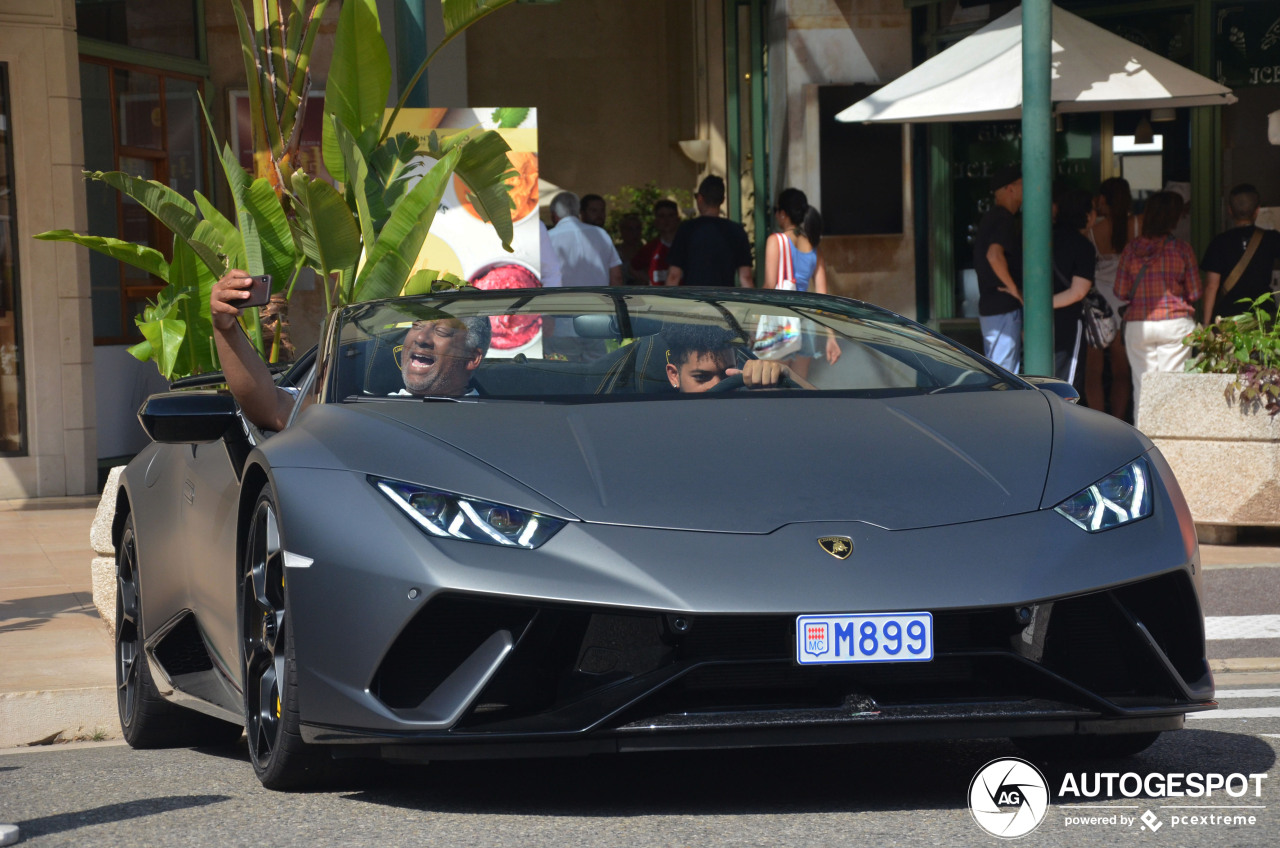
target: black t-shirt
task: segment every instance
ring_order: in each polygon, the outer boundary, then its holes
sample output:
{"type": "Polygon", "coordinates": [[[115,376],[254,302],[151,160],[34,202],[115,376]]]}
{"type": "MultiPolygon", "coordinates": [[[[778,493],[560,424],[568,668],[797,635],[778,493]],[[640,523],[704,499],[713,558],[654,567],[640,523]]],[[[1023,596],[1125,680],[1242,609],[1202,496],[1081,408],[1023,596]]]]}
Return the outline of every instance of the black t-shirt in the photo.
{"type": "MultiPolygon", "coordinates": [[[[1270,290],[1272,273],[1280,259],[1280,231],[1264,230],[1262,239],[1251,261],[1229,293],[1219,288],[1214,307],[1214,316],[1229,316],[1243,312],[1244,305],[1236,302],[1243,298],[1254,299],[1270,290]]],[[[1248,243],[1256,227],[1246,226],[1231,229],[1215,237],[1206,250],[1201,269],[1206,273],[1213,272],[1220,274],[1222,286],[1244,254],[1248,243]]],[[[1273,301],[1271,311],[1276,308],[1273,301]]]]}
{"type": "Polygon", "coordinates": [[[683,271],[682,286],[709,286],[732,287],[737,284],[737,268],[751,266],[751,250],[743,224],[717,217],[700,216],[680,224],[667,256],[669,266],[678,267],[683,271]]]}
{"type": "MultiPolygon", "coordinates": [[[[1078,232],[1066,227],[1056,227],[1053,232],[1053,290],[1055,294],[1070,289],[1072,277],[1081,277],[1093,282],[1096,278],[1096,249],[1090,240],[1078,232]]],[[[1054,350],[1069,351],[1074,349],[1083,307],[1082,300],[1073,304],[1054,310],[1054,350]]]]}
{"type": "Polygon", "coordinates": [[[1020,302],[1013,296],[999,290],[1001,283],[987,260],[987,251],[992,244],[1001,244],[1014,283],[1021,289],[1022,275],[1021,238],[1014,215],[1000,205],[994,205],[982,218],[975,235],[974,248],[974,267],[977,275],[979,291],[979,314],[985,316],[1004,314],[1021,308],[1020,302]]]}

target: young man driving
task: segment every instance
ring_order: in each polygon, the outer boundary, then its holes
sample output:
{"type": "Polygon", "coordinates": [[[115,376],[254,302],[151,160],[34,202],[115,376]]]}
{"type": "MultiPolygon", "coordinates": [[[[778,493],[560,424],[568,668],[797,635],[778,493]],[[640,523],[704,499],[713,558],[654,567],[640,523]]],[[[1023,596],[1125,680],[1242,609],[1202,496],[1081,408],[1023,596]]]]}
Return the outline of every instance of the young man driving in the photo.
{"type": "Polygon", "coordinates": [[[667,344],[667,358],[666,371],[670,384],[682,393],[698,393],[707,392],[727,378],[741,375],[744,387],[750,389],[776,387],[783,378],[803,388],[814,388],[810,383],[798,380],[788,367],[775,360],[749,359],[738,368],[735,364],[735,347],[743,346],[743,341],[727,329],[710,325],[690,324],[678,324],[665,327],[662,335],[667,344]]]}

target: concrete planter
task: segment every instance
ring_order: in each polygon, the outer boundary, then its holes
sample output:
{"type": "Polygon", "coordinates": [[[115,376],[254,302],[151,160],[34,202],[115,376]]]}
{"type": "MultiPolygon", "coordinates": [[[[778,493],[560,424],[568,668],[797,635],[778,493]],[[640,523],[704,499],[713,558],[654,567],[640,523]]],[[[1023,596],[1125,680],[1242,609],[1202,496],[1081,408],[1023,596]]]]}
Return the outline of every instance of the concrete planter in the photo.
{"type": "Polygon", "coordinates": [[[1228,403],[1223,394],[1235,379],[1233,375],[1153,372],[1144,375],[1136,426],[1154,441],[1171,466],[1190,507],[1202,542],[1232,542],[1238,525],[1280,526],[1280,416],[1272,417],[1258,404],[1228,403]]]}
{"type": "Polygon", "coordinates": [[[114,638],[117,583],[115,569],[115,550],[111,535],[112,523],[114,518],[119,478],[125,466],[118,466],[111,469],[90,530],[90,541],[96,555],[91,559],[92,592],[93,602],[114,638]]]}

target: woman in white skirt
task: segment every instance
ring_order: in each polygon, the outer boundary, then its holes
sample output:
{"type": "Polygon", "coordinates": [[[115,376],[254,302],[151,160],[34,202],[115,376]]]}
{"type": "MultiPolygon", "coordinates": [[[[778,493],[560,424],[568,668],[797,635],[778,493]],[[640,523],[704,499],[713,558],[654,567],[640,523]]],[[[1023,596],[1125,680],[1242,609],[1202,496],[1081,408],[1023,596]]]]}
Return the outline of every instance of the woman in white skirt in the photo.
{"type": "Polygon", "coordinates": [[[1183,371],[1192,349],[1181,342],[1195,328],[1194,303],[1200,299],[1203,290],[1195,253],[1188,243],[1173,236],[1172,231],[1181,216],[1183,205],[1181,196],[1172,192],[1158,192],[1147,201],[1141,236],[1128,244],[1121,256],[1115,287],[1115,295],[1130,302],[1125,317],[1125,340],[1132,377],[1135,419],[1138,411],[1142,376],[1146,371],[1183,371]]]}

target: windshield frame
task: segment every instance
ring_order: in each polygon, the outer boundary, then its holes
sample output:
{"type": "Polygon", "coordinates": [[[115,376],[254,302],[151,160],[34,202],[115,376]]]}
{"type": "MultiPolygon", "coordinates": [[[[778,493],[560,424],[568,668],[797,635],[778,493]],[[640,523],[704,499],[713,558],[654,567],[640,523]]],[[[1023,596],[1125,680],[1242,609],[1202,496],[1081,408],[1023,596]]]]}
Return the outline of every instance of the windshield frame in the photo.
{"type": "MultiPolygon", "coordinates": [[[[847,320],[869,321],[886,334],[922,335],[961,360],[972,360],[1006,389],[1035,391],[1036,387],[966,347],[913,320],[876,305],[843,296],[802,292],[735,288],[681,287],[655,290],[650,287],[579,287],[502,291],[484,291],[467,287],[445,292],[360,302],[330,313],[325,324],[315,381],[309,388],[316,403],[421,401],[419,396],[393,396],[336,397],[336,382],[341,363],[344,327],[371,319],[387,307],[398,309],[405,306],[449,312],[451,303],[493,300],[513,303],[505,312],[527,306],[532,301],[604,296],[612,301],[619,337],[635,339],[635,321],[627,302],[640,297],[696,301],[719,313],[731,328],[750,338],[725,303],[773,305],[796,308],[796,313],[822,327],[824,313],[847,320]]],[[[887,397],[928,394],[938,391],[988,390],[996,386],[989,383],[978,386],[936,386],[930,391],[915,388],[789,390],[784,394],[826,397],[887,397]]],[[[576,395],[481,395],[465,401],[504,400],[550,402],[598,402],[680,398],[695,399],[686,395],[592,394],[576,395]]],[[[739,392],[734,395],[778,395],[778,392],[739,392]]]]}

